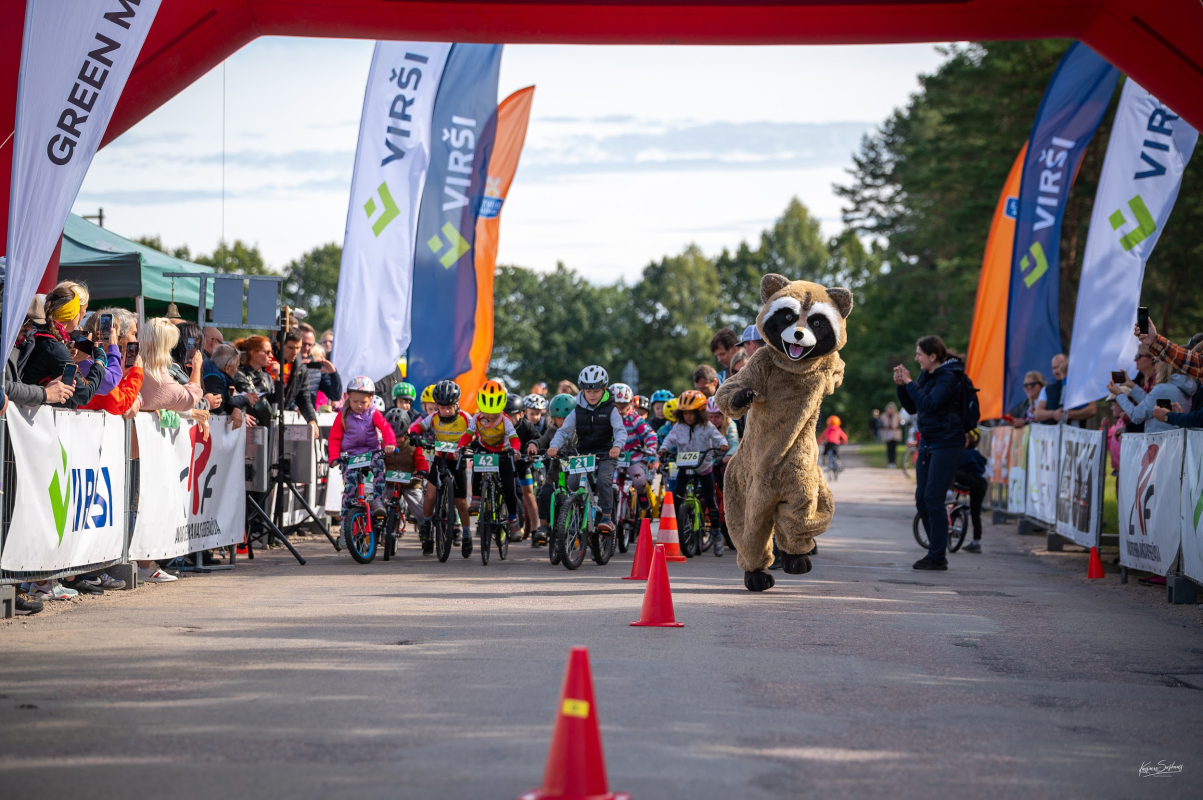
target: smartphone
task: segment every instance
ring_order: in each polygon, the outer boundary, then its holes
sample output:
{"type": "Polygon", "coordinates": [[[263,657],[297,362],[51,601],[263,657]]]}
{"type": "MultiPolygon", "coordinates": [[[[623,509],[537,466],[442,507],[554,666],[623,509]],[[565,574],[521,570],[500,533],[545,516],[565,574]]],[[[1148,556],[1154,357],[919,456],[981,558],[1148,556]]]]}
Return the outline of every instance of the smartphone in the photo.
{"type": "Polygon", "coordinates": [[[190,364],[193,358],[196,348],[196,337],[191,337],[191,336],[186,339],[186,350],[185,363],[190,364]]]}
{"type": "Polygon", "coordinates": [[[1172,402],[1168,399],[1158,399],[1156,402],[1156,407],[1168,410],[1172,410],[1172,402]]]}
{"type": "Polygon", "coordinates": [[[70,386],[74,384],[78,370],[77,366],[73,362],[64,368],[62,379],[63,383],[70,386]]]}
{"type": "Polygon", "coordinates": [[[1122,371],[1111,371],[1111,381],[1118,385],[1123,385],[1127,380],[1126,372],[1122,371]]]}
{"type": "Polygon", "coordinates": [[[1137,324],[1138,328],[1142,334],[1147,334],[1149,319],[1148,308],[1143,306],[1137,308],[1137,324]]]}
{"type": "Polygon", "coordinates": [[[124,363],[127,368],[132,367],[139,353],[139,343],[136,341],[132,341],[127,343],[124,363]]]}
{"type": "Polygon", "coordinates": [[[110,337],[112,329],[113,317],[111,313],[100,314],[98,326],[98,339],[102,344],[107,343],[110,337]]]}
{"type": "Polygon", "coordinates": [[[86,355],[90,358],[94,355],[94,345],[89,339],[79,339],[74,342],[75,349],[86,355]]]}

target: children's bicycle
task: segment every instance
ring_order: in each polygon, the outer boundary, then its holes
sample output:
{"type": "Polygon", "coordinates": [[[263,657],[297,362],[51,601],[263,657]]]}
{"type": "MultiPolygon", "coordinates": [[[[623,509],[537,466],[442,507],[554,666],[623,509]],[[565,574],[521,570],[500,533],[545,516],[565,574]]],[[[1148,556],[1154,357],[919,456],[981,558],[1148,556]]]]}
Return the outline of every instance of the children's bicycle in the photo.
{"type": "Polygon", "coordinates": [[[698,452],[678,452],[675,461],[677,469],[677,490],[685,496],[677,515],[681,553],[688,557],[693,557],[707,551],[713,546],[715,533],[708,524],[705,510],[702,504],[700,477],[696,471],[710,453],[720,454],[724,452],[716,448],[711,448],[698,452]]]}
{"type": "MultiPolygon", "coordinates": [[[[970,520],[970,496],[968,487],[955,483],[947,496],[945,505],[949,520],[947,552],[957,552],[963,544],[966,537],[970,520]]],[[[913,521],[913,535],[920,547],[926,550],[929,548],[929,537],[920,514],[917,512],[913,521]]]]}
{"type": "MultiPolygon", "coordinates": [[[[455,507],[454,498],[454,474],[449,464],[458,452],[458,446],[454,443],[436,441],[434,445],[436,475],[431,478],[436,481],[436,496],[431,523],[431,531],[433,535],[433,550],[440,562],[446,562],[450,554],[454,535],[454,525],[458,518],[458,511],[455,507]]],[[[458,470],[458,459],[454,466],[458,470]]]]}
{"type": "Polygon", "coordinates": [[[413,473],[397,470],[385,470],[385,494],[382,500],[386,509],[386,516],[383,531],[384,537],[383,560],[387,561],[396,554],[396,541],[406,530],[404,487],[413,481],[413,473]]]}
{"type": "Polygon", "coordinates": [[[825,463],[828,480],[832,482],[838,481],[838,475],[844,468],[838,454],[833,450],[829,450],[825,455],[825,463]]]}
{"type": "Polygon", "coordinates": [[[355,561],[361,564],[368,564],[374,559],[377,547],[377,531],[374,529],[366,495],[365,476],[370,482],[373,456],[376,451],[371,451],[356,455],[342,456],[344,481],[354,481],[355,491],[349,506],[343,508],[341,526],[348,550],[355,561]]]}
{"type": "MultiPolygon", "coordinates": [[[[591,454],[569,456],[561,461],[557,489],[562,488],[566,495],[554,510],[555,521],[551,535],[561,561],[570,570],[578,569],[583,562],[586,546],[591,550],[594,561],[601,566],[607,564],[615,551],[615,533],[602,533],[597,527],[596,481],[597,457],[591,454]],[[577,475],[581,478],[577,489],[569,491],[567,487],[567,475],[577,475]]],[[[558,499],[553,492],[553,503],[558,499]]]]}
{"type": "Polygon", "coordinates": [[[501,487],[500,460],[509,454],[484,451],[474,449],[472,453],[473,473],[480,475],[480,500],[477,529],[481,553],[482,564],[488,566],[492,542],[496,541],[499,556],[503,560],[507,559],[509,545],[507,519],[501,487]]]}
{"type": "MultiPolygon", "coordinates": [[[[647,510],[641,511],[639,504],[639,496],[634,486],[627,482],[627,474],[631,464],[631,454],[625,451],[620,454],[615,470],[614,485],[614,522],[617,548],[619,552],[626,553],[631,545],[637,541],[641,521],[645,516],[650,518],[651,512],[650,502],[647,510]]],[[[654,456],[654,453],[643,452],[647,456],[654,456]]]]}

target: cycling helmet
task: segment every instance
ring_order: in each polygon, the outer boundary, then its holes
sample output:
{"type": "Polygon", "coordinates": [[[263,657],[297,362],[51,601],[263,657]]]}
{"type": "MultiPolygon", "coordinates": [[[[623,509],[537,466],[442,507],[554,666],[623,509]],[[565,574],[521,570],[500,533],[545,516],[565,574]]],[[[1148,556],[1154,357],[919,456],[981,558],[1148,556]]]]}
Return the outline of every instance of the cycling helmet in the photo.
{"type": "Polygon", "coordinates": [[[501,413],[506,410],[507,391],[501,383],[495,380],[489,380],[482,385],[477,395],[477,406],[480,411],[487,414],[494,414],[501,413]]]}
{"type": "Polygon", "coordinates": [[[373,394],[372,399],[372,403],[376,410],[383,412],[385,409],[385,404],[384,400],[381,396],[373,394]]]}
{"type": "Polygon", "coordinates": [[[552,400],[549,406],[549,414],[554,417],[561,418],[567,417],[577,405],[576,399],[573,395],[567,394],[558,394],[552,400]]]}
{"type": "Polygon", "coordinates": [[[357,376],[348,383],[346,391],[352,392],[375,393],[375,384],[371,379],[364,376],[357,376]]]}
{"type": "Polygon", "coordinates": [[[523,407],[529,409],[535,409],[541,411],[546,410],[548,403],[547,399],[543,396],[537,393],[533,393],[526,396],[523,400],[523,407]]]}
{"type": "Polygon", "coordinates": [[[384,414],[386,420],[395,433],[400,432],[404,432],[408,427],[411,421],[410,414],[404,409],[394,407],[387,410],[384,414]]]}
{"type": "Polygon", "coordinates": [[[622,383],[615,383],[609,388],[613,396],[615,403],[631,403],[633,399],[634,393],[629,385],[622,383]]]}
{"type": "Polygon", "coordinates": [[[505,404],[505,413],[507,416],[521,413],[524,407],[522,398],[514,394],[509,394],[505,404]]]}
{"type": "Polygon", "coordinates": [[[838,416],[832,415],[827,418],[827,426],[834,426],[838,427],[841,425],[841,421],[838,416]]]}
{"type": "Polygon", "coordinates": [[[664,417],[670,422],[674,423],[677,421],[676,412],[678,405],[678,400],[674,397],[666,401],[663,408],[664,417]]]}
{"type": "Polygon", "coordinates": [[[673,399],[674,395],[668,390],[656,390],[651,397],[651,403],[666,402],[673,399]]]}
{"type": "Polygon", "coordinates": [[[425,403],[434,403],[434,398],[433,396],[434,386],[429,384],[423,391],[421,395],[420,402],[425,403]]]}
{"type": "Polygon", "coordinates": [[[706,398],[700,391],[694,390],[688,390],[682,393],[678,401],[677,411],[696,411],[703,410],[706,406],[706,398]]]}
{"type": "Polygon", "coordinates": [[[442,380],[434,385],[432,396],[432,401],[439,405],[448,406],[455,405],[459,401],[461,394],[461,389],[454,381],[448,380],[442,380]]]}
{"type": "Polygon", "coordinates": [[[604,389],[609,383],[609,376],[605,369],[597,365],[590,365],[583,369],[578,376],[578,384],[582,390],[589,389],[604,389]]]}
{"type": "Polygon", "coordinates": [[[641,395],[636,395],[634,398],[634,403],[637,408],[644,411],[650,410],[651,402],[648,397],[641,395]]]}
{"type": "Polygon", "coordinates": [[[706,413],[722,413],[717,404],[715,398],[712,397],[707,400],[705,407],[706,413]]]}
{"type": "Polygon", "coordinates": [[[416,388],[411,384],[407,382],[399,382],[392,387],[392,398],[395,400],[399,398],[407,398],[414,399],[416,396],[416,388]]]}

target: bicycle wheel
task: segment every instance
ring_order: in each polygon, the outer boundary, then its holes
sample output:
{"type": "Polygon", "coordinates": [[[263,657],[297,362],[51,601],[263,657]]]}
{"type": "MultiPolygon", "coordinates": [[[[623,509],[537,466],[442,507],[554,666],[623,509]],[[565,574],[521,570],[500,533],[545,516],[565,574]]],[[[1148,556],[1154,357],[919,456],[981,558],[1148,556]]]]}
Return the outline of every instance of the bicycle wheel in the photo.
{"type": "Polygon", "coordinates": [[[585,516],[585,499],[582,494],[576,493],[569,497],[558,511],[557,534],[561,542],[561,559],[565,567],[570,570],[577,570],[582,565],[587,545],[587,524],[585,516]]]}
{"type": "Polygon", "coordinates": [[[349,515],[349,519],[344,519],[345,538],[349,552],[354,560],[361,564],[368,564],[375,558],[376,542],[376,531],[372,529],[365,513],[362,508],[355,508],[349,515]]]}
{"type": "Polygon", "coordinates": [[[560,511],[565,497],[557,491],[553,494],[552,501],[554,511],[551,528],[548,533],[547,541],[549,561],[553,565],[561,564],[562,557],[562,530],[560,526],[560,511]]]}
{"type": "Polygon", "coordinates": [[[916,447],[912,446],[908,446],[905,450],[900,464],[900,468],[903,474],[909,478],[914,478],[914,469],[917,462],[918,451],[916,447]]]}
{"type": "Polygon", "coordinates": [[[590,535],[590,547],[593,559],[599,565],[605,566],[614,555],[617,535],[616,530],[606,534],[595,528],[590,535]]]}
{"type": "Polygon", "coordinates": [[[682,505],[682,512],[678,519],[678,533],[681,553],[687,557],[692,558],[694,554],[696,517],[695,510],[697,503],[695,498],[687,498],[682,505]]]}
{"type": "Polygon", "coordinates": [[[498,549],[498,554],[501,560],[506,560],[508,555],[509,539],[510,534],[507,525],[504,524],[497,526],[496,532],[498,549]]]}
{"type": "Polygon", "coordinates": [[[480,552],[482,564],[487,566],[489,562],[492,536],[492,525],[484,522],[478,522],[477,530],[477,534],[480,544],[480,552]]]}
{"type": "Polygon", "coordinates": [[[917,512],[913,521],[913,535],[918,545],[925,550],[929,550],[929,542],[926,530],[924,528],[921,515],[917,512]]]}
{"type": "Polygon", "coordinates": [[[435,535],[435,548],[437,556],[440,562],[446,562],[450,555],[453,539],[452,527],[455,510],[453,494],[454,484],[452,479],[448,477],[443,481],[442,486],[439,490],[439,495],[435,510],[433,524],[435,535]]]}
{"type": "Polygon", "coordinates": [[[948,548],[948,552],[957,552],[963,544],[968,530],[969,520],[969,510],[963,506],[956,506],[950,516],[948,548]]]}
{"type": "Polygon", "coordinates": [[[616,487],[614,497],[614,519],[616,544],[619,552],[626,553],[629,545],[628,533],[632,523],[633,515],[630,506],[619,493],[616,487]]]}
{"type": "Polygon", "coordinates": [[[696,556],[706,552],[713,546],[713,531],[709,524],[709,518],[699,520],[699,526],[695,535],[696,556]]]}

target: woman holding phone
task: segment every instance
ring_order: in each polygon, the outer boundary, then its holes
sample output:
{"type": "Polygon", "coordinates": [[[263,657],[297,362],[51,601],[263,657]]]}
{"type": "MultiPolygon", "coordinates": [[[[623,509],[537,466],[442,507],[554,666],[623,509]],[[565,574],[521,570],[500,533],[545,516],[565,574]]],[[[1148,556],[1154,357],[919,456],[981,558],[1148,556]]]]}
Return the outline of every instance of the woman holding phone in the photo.
{"type": "Polygon", "coordinates": [[[81,372],[75,362],[75,348],[70,336],[78,327],[86,311],[89,296],[85,287],[69,280],[59,284],[47,294],[44,303],[46,324],[35,329],[33,350],[22,374],[23,382],[45,387],[56,379],[61,379],[63,383],[75,387],[72,396],[58,405],[69,408],[77,408],[90,402],[97,392],[106,372],[107,362],[103,349],[99,350],[86,372],[81,372]]]}
{"type": "Polygon", "coordinates": [[[1158,419],[1153,412],[1159,405],[1169,411],[1176,404],[1186,412],[1190,412],[1192,396],[1196,388],[1196,381],[1182,373],[1174,373],[1171,365],[1161,360],[1153,366],[1153,384],[1147,391],[1130,379],[1121,384],[1116,383],[1114,379],[1108,384],[1108,389],[1115,397],[1115,401],[1134,425],[1143,425],[1143,432],[1150,433],[1175,429],[1175,425],[1158,419]]]}

